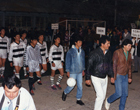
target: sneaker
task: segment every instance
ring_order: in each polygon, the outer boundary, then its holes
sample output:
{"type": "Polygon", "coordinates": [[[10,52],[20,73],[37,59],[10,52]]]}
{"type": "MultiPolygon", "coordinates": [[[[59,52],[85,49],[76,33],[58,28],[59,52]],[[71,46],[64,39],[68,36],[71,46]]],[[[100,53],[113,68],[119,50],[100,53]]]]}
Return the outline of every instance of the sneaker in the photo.
{"type": "Polygon", "coordinates": [[[28,77],[27,73],[26,75],[24,75],[25,78],[29,78],[28,77]]]}
{"type": "Polygon", "coordinates": [[[54,85],[50,87],[54,90],[57,90],[56,86],[54,85]]]}
{"type": "Polygon", "coordinates": [[[40,81],[36,82],[40,85],[42,85],[42,82],[40,81]]]}
{"type": "Polygon", "coordinates": [[[65,101],[67,96],[68,95],[63,92],[62,95],[62,100],[65,101]]]}
{"type": "Polygon", "coordinates": [[[106,110],[109,110],[110,106],[110,103],[107,102],[107,97],[105,101],[105,106],[106,110]]]}
{"type": "Polygon", "coordinates": [[[30,92],[31,95],[34,95],[34,93],[32,89],[30,92]]]}
{"type": "Polygon", "coordinates": [[[57,85],[56,83],[56,86],[60,91],[62,88],[60,84],[57,85]]]}
{"type": "Polygon", "coordinates": [[[82,106],[82,105],[86,105],[81,101],[83,100],[77,100],[77,102],[76,103],[82,106]]]}
{"type": "Polygon", "coordinates": [[[34,91],[35,89],[35,85],[33,83],[32,88],[34,91]]]}

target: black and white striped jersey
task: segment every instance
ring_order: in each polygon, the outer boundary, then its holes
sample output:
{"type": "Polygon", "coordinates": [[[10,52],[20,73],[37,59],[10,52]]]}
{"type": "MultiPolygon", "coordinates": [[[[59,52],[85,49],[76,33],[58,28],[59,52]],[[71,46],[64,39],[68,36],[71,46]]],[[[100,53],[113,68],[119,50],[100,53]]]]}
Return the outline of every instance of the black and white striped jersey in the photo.
{"type": "Polygon", "coordinates": [[[45,41],[44,40],[42,45],[39,41],[37,44],[40,48],[41,56],[44,57],[44,55],[47,59],[48,58],[48,54],[47,45],[45,41]]]}
{"type": "Polygon", "coordinates": [[[20,42],[24,42],[27,47],[27,39],[22,40],[20,37],[20,42]]]}
{"type": "Polygon", "coordinates": [[[42,58],[40,53],[40,49],[38,45],[37,45],[34,47],[33,47],[30,45],[28,45],[25,52],[25,56],[24,59],[25,57],[24,62],[24,66],[28,66],[29,64],[29,62],[35,61],[39,63],[40,64],[42,64],[42,58]]]}
{"type": "Polygon", "coordinates": [[[64,56],[63,47],[61,45],[57,46],[53,44],[50,48],[49,55],[49,60],[50,62],[57,61],[63,61],[64,63],[64,56]]]}
{"type": "Polygon", "coordinates": [[[25,51],[26,46],[24,42],[20,42],[19,44],[15,42],[13,42],[12,44],[11,42],[9,55],[8,59],[10,62],[14,60],[13,59],[22,57],[22,59],[25,51]]]}
{"type": "Polygon", "coordinates": [[[2,52],[3,53],[4,52],[9,53],[10,43],[9,38],[7,36],[1,37],[0,35],[0,54],[2,52]]]}

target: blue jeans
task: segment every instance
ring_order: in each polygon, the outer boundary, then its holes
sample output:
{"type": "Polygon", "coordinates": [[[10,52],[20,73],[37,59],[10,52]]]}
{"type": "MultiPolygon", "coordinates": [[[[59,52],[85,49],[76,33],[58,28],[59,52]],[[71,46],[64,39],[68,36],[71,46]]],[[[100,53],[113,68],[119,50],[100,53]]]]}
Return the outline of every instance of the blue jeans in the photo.
{"type": "MultiPolygon", "coordinates": [[[[74,78],[76,80],[77,86],[77,93],[76,97],[77,99],[81,99],[82,97],[82,73],[78,73],[80,74],[70,74],[70,77],[74,78]]],[[[74,87],[71,87],[67,86],[68,87],[64,90],[64,94],[65,93],[67,94],[71,92],[74,87]]]]}
{"type": "Polygon", "coordinates": [[[125,105],[128,94],[128,74],[126,75],[117,75],[115,82],[115,93],[112,95],[107,99],[108,103],[112,103],[113,102],[119,98],[120,98],[120,101],[119,110],[124,110],[125,109],[125,105]]]}

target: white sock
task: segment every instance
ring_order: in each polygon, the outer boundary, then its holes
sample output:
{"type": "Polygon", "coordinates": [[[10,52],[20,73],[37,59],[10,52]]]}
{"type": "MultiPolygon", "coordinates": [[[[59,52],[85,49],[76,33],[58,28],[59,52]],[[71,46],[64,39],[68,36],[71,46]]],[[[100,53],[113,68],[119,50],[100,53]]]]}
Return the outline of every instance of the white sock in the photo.
{"type": "Polygon", "coordinates": [[[24,72],[24,76],[26,76],[27,75],[26,68],[27,67],[23,67],[24,72]]]}
{"type": "Polygon", "coordinates": [[[1,67],[1,75],[5,74],[4,73],[5,67],[1,67]]]}
{"type": "Polygon", "coordinates": [[[19,73],[15,73],[16,77],[20,79],[19,73]]]}
{"type": "Polygon", "coordinates": [[[46,72],[43,68],[41,71],[41,75],[42,74],[46,72]]]}

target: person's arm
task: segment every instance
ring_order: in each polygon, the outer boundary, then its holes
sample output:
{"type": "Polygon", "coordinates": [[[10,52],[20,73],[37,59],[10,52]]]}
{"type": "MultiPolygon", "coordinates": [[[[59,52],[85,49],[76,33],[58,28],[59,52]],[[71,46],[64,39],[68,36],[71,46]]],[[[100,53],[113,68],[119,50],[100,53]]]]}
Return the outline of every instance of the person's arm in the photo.
{"type": "Polygon", "coordinates": [[[87,68],[86,75],[85,79],[88,80],[90,80],[91,72],[92,65],[94,65],[94,62],[96,58],[95,59],[96,55],[92,52],[89,54],[89,57],[87,63],[87,68]]]}
{"type": "Polygon", "coordinates": [[[113,68],[114,76],[114,80],[116,80],[117,72],[117,67],[118,57],[118,53],[115,51],[113,55],[113,68]]]}
{"type": "Polygon", "coordinates": [[[38,52],[39,64],[42,64],[42,59],[40,49],[38,45],[38,50],[37,54],[38,52]]]}
{"type": "Polygon", "coordinates": [[[25,50],[23,58],[24,58],[23,62],[25,67],[28,67],[28,48],[26,46],[25,50]]]}
{"type": "Polygon", "coordinates": [[[53,49],[53,46],[51,46],[49,53],[49,62],[52,63],[53,63],[52,53],[53,49]]]}
{"type": "MultiPolygon", "coordinates": [[[[128,56],[130,56],[129,59],[129,69],[128,76],[128,80],[131,80],[129,83],[131,83],[132,80],[132,72],[131,68],[133,68],[131,66],[132,62],[131,55],[128,56]]],[[[129,54],[130,54],[130,53],[129,52],[129,54]]]]}
{"type": "Polygon", "coordinates": [[[110,57],[109,70],[109,74],[111,78],[111,83],[114,83],[115,82],[114,77],[113,66],[112,55],[110,53],[110,57]]]}
{"type": "Polygon", "coordinates": [[[14,60],[12,60],[13,54],[13,48],[11,44],[10,47],[10,48],[8,60],[11,62],[14,60]]]}
{"type": "Polygon", "coordinates": [[[83,56],[83,70],[85,70],[85,54],[84,50],[82,50],[84,55],[83,56]]]}
{"type": "Polygon", "coordinates": [[[62,52],[61,57],[61,61],[64,62],[64,55],[63,46],[62,48],[62,52]]]}
{"type": "Polygon", "coordinates": [[[13,49],[12,45],[10,45],[10,49],[8,59],[10,63],[10,66],[12,66],[13,60],[13,49]]]}
{"type": "Polygon", "coordinates": [[[65,65],[66,71],[65,69],[66,72],[70,72],[71,60],[71,55],[69,50],[66,55],[65,65]]]}
{"type": "Polygon", "coordinates": [[[48,59],[48,52],[47,43],[45,42],[46,49],[45,54],[46,52],[46,59],[48,59]]]}
{"type": "Polygon", "coordinates": [[[10,49],[10,41],[8,37],[7,38],[7,53],[9,53],[10,49]]]}

